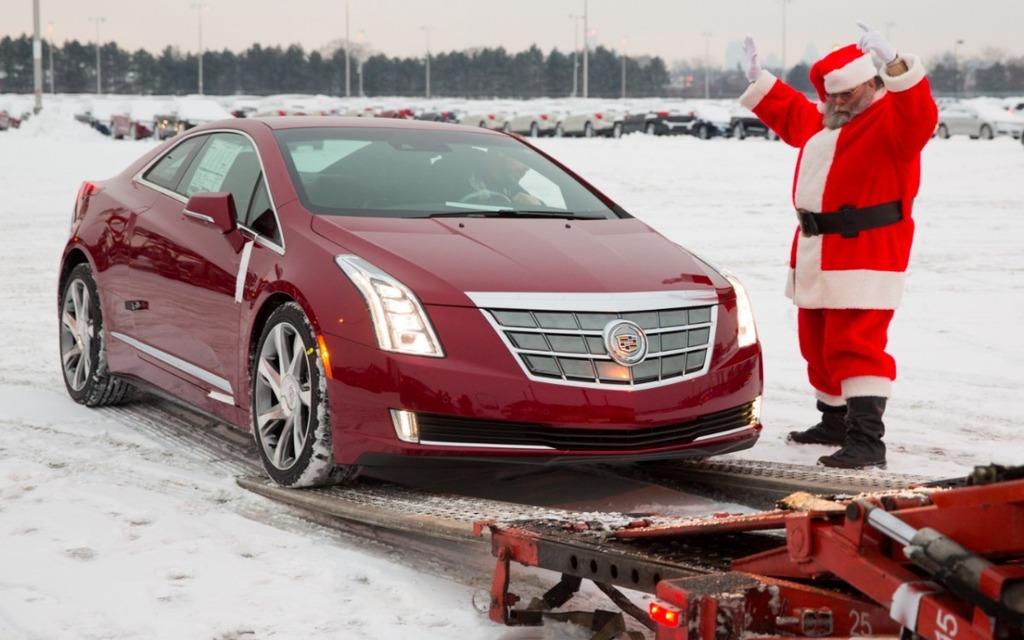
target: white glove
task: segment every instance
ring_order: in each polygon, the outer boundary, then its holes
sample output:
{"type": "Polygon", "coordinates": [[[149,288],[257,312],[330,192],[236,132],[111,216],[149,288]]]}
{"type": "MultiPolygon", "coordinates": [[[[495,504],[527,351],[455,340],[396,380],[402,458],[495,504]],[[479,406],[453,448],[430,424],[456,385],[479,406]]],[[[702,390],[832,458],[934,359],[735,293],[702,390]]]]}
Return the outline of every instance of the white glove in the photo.
{"type": "Polygon", "coordinates": [[[752,37],[747,36],[744,41],[743,52],[744,50],[745,66],[747,79],[751,82],[755,82],[760,75],[762,71],[755,43],[752,37]]]}
{"type": "Polygon", "coordinates": [[[897,57],[897,53],[895,49],[882,34],[875,29],[858,20],[857,24],[864,31],[858,43],[858,48],[865,52],[873,52],[883,63],[887,65],[893,62],[897,57]]]}

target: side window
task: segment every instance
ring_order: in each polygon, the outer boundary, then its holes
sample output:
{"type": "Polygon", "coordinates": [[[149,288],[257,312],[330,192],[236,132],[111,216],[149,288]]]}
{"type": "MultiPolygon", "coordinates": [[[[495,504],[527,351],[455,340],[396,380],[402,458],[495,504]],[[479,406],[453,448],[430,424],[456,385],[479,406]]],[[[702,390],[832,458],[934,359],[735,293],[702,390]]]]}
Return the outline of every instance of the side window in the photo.
{"type": "Polygon", "coordinates": [[[183,172],[188,165],[188,160],[192,158],[198,148],[208,139],[205,135],[191,138],[175,146],[169,151],[146,172],[143,177],[147,180],[167,189],[176,191],[183,172]]]}
{"type": "Polygon", "coordinates": [[[220,133],[210,136],[210,141],[199,153],[196,159],[189,167],[181,183],[181,188],[177,191],[188,198],[196,193],[219,192],[232,193],[239,222],[244,222],[250,207],[261,171],[258,156],[252,144],[244,136],[227,133],[220,133]]]}
{"type": "Polygon", "coordinates": [[[278,222],[271,204],[269,196],[264,180],[260,179],[245,219],[245,224],[254,231],[279,245],[283,244],[278,222]]]}

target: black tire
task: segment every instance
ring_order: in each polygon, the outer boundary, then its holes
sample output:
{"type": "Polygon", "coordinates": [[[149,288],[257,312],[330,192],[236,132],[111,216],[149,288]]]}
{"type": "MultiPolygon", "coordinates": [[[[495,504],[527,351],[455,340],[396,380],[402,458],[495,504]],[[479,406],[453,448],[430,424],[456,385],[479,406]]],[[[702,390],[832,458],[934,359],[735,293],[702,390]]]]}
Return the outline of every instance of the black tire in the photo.
{"type": "Polygon", "coordinates": [[[531,123],[529,134],[531,138],[536,138],[540,137],[540,132],[539,127],[536,122],[531,123]]]}
{"type": "Polygon", "coordinates": [[[644,129],[646,135],[652,135],[652,136],[657,134],[657,128],[655,123],[650,122],[645,125],[645,131],[644,129]]]}
{"type": "Polygon", "coordinates": [[[554,129],[553,137],[562,138],[565,134],[563,125],[559,122],[554,129]]]}
{"type": "Polygon", "coordinates": [[[615,138],[621,138],[623,134],[623,125],[620,121],[613,124],[612,137],[615,138]]]}
{"type": "Polygon", "coordinates": [[[697,130],[697,134],[700,139],[705,140],[710,139],[711,135],[709,126],[705,124],[700,124],[697,130]]]}
{"type": "Polygon", "coordinates": [[[950,136],[949,130],[945,124],[941,124],[938,126],[937,133],[938,137],[942,139],[948,139],[950,136]]]}
{"type": "Polygon", "coordinates": [[[330,412],[322,409],[327,407],[326,387],[322,383],[325,373],[312,326],[300,307],[294,301],[278,307],[269,317],[259,340],[250,377],[253,433],[264,468],[273,481],[285,487],[310,487],[350,482],[358,476],[359,467],[334,464],[330,412]]]}
{"type": "Polygon", "coordinates": [[[60,293],[59,306],[59,339],[62,371],[67,392],[76,403],[91,407],[107,406],[123,402],[132,393],[133,387],[122,379],[110,375],[106,355],[102,313],[99,300],[98,289],[91,269],[86,263],[75,266],[64,282],[60,293]]]}
{"type": "Polygon", "coordinates": [[[987,124],[985,124],[980,127],[979,134],[979,138],[986,140],[993,140],[994,136],[992,128],[987,124]]]}
{"type": "Polygon", "coordinates": [[[740,140],[744,140],[747,136],[746,128],[743,122],[738,122],[735,127],[735,137],[740,140]]]}
{"type": "Polygon", "coordinates": [[[590,122],[586,122],[584,126],[583,137],[590,138],[594,137],[594,130],[593,126],[590,122]]]}

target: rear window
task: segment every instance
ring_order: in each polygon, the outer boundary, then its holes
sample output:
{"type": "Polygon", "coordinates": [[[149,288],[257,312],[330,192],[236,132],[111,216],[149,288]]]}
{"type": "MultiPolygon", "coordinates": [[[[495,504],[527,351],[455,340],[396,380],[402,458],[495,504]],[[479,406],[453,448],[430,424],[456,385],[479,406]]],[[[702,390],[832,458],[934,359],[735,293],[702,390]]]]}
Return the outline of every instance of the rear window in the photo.
{"type": "Polygon", "coordinates": [[[626,215],[545,157],[511,137],[489,135],[453,128],[449,131],[388,128],[324,127],[282,130],[275,133],[301,201],[312,212],[323,215],[394,217],[421,217],[482,212],[521,212],[571,214],[579,217],[608,218],[626,215]]]}

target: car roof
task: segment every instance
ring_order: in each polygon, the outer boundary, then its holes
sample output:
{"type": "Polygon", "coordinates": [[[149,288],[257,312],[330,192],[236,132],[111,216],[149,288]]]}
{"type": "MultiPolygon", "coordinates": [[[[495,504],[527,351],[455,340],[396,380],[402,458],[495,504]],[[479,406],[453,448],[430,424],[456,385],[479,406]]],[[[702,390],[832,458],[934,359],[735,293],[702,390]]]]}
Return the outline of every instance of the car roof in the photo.
{"type": "Polygon", "coordinates": [[[232,128],[251,132],[258,128],[266,128],[274,131],[307,128],[367,128],[443,131],[451,132],[455,131],[472,132],[483,135],[506,136],[504,133],[472,126],[422,120],[383,118],[372,118],[349,116],[313,116],[277,116],[233,118],[206,123],[192,131],[200,131],[214,129],[232,128]]]}

